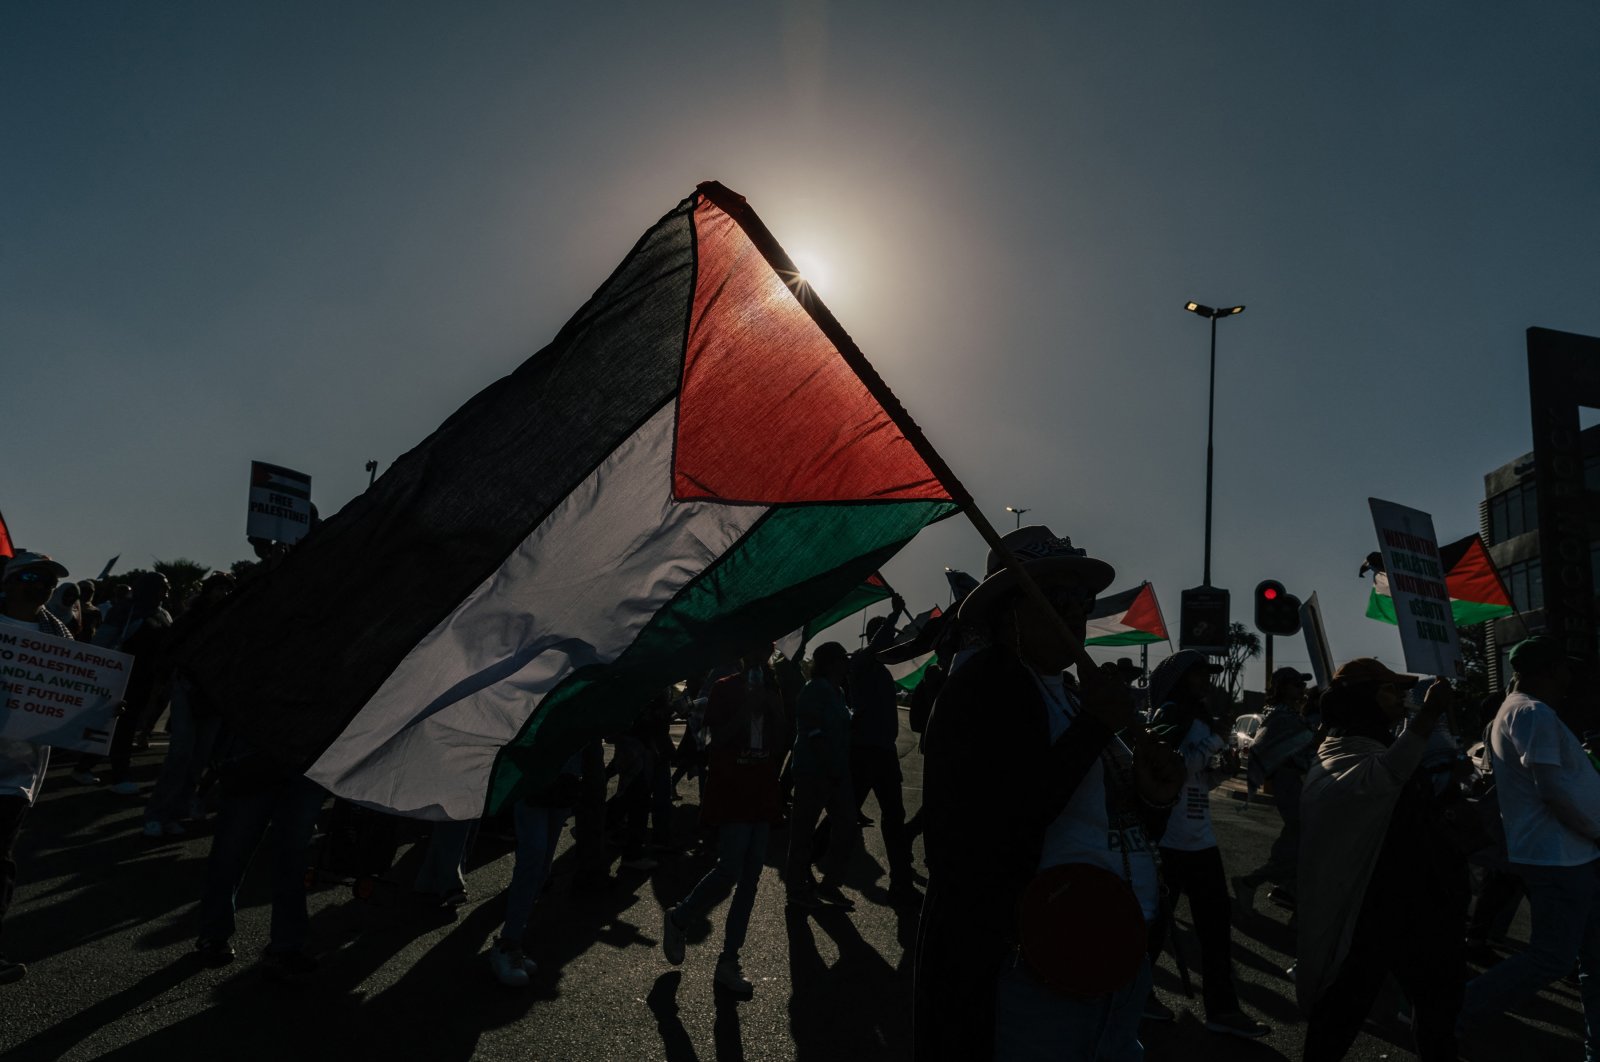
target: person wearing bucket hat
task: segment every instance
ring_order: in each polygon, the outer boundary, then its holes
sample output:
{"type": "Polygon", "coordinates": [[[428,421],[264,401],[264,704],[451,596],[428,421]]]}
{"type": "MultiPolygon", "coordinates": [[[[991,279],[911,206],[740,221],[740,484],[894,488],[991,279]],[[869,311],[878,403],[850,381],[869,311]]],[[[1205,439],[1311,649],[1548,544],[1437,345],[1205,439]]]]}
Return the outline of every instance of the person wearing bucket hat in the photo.
{"type": "Polygon", "coordinates": [[[1564,644],[1546,635],[1520,641],[1511,651],[1510,662],[1515,676],[1512,690],[1493,718],[1487,737],[1511,868],[1525,884],[1534,927],[1528,948],[1490,968],[1467,985],[1462,1013],[1463,1027],[1518,1005],[1571,971],[1575,957],[1580,968],[1580,991],[1585,1017],[1587,1058],[1600,1058],[1600,845],[1600,779],[1580,741],[1552,706],[1566,700],[1573,675],[1564,644]]]}
{"type": "MultiPolygon", "coordinates": [[[[1211,680],[1221,669],[1200,652],[1185,649],[1163,660],[1153,671],[1150,684],[1152,703],[1158,706],[1151,729],[1182,756],[1187,775],[1183,796],[1167,821],[1159,847],[1164,899],[1161,915],[1151,935],[1150,960],[1153,965],[1160,954],[1179,893],[1187,893],[1201,953],[1206,1030],[1248,1038],[1264,1036],[1269,1029],[1244,1013],[1237,997],[1231,955],[1231,900],[1224,866],[1210,816],[1210,791],[1226,774],[1211,765],[1225,747],[1224,725],[1216,716],[1211,703],[1215,691],[1211,680]]],[[[1168,1017],[1171,1012],[1152,995],[1146,1009],[1147,1017],[1168,1017]]]]}
{"type": "MultiPolygon", "coordinates": [[[[49,763],[49,747],[0,738],[0,931],[14,890],[17,874],[14,850],[25,817],[35,801],[49,763]]],[[[6,562],[0,581],[0,629],[21,628],[70,640],[68,628],[45,607],[60,580],[68,574],[67,569],[47,555],[20,550],[6,562]]],[[[24,978],[27,967],[0,952],[0,984],[24,978]]]]}
{"type": "Polygon", "coordinates": [[[1434,681],[1408,724],[1403,693],[1420,679],[1393,671],[1371,657],[1348,661],[1336,671],[1322,702],[1326,735],[1305,780],[1301,799],[1302,839],[1298,877],[1296,994],[1301,1011],[1307,1014],[1306,1062],[1332,1062],[1343,1057],[1357,1036],[1387,976],[1393,974],[1412,1005],[1412,1029],[1417,1055],[1425,1062],[1458,1058],[1455,1026],[1465,980],[1464,927],[1468,895],[1465,859],[1451,851],[1442,831],[1431,777],[1421,767],[1430,734],[1449,706],[1453,694],[1447,681],[1434,681]]]}
{"type": "MultiPolygon", "coordinates": [[[[920,1062],[1025,1057],[1138,1059],[1138,1024],[1149,983],[1149,966],[1143,955],[1147,921],[1157,913],[1159,885],[1146,823],[1159,823],[1175,800],[1183,775],[1169,752],[1139,739],[1133,754],[1113,738],[1119,732],[1140,733],[1126,687],[1096,671],[1076,683],[1063,673],[1073,658],[1057,632],[1056,621],[1024,593],[1016,575],[992,549],[985,580],[968,594],[957,614],[962,625],[985,634],[989,643],[953,669],[929,717],[924,736],[924,823],[928,880],[915,953],[914,1058],[920,1062]],[[1058,878],[1059,886],[1042,891],[1033,884],[1058,878]],[[1051,949],[1063,936],[1077,944],[1051,949]]],[[[1114,569],[1042,526],[1015,529],[1002,540],[1067,626],[1081,640],[1093,599],[1114,579],[1114,569]]]]}

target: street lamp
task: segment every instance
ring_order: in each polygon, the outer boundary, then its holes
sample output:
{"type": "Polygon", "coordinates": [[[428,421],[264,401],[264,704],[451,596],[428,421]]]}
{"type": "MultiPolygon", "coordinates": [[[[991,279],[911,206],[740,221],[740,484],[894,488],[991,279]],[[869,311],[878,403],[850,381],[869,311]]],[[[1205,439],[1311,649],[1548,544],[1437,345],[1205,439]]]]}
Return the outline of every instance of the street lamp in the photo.
{"type": "Polygon", "coordinates": [[[1027,508],[1019,508],[1011,506],[1006,506],[1006,511],[1015,514],[1016,518],[1016,527],[1020,530],[1020,522],[1022,514],[1031,511],[1027,508]]]}
{"type": "Polygon", "coordinates": [[[1209,319],[1211,323],[1210,362],[1210,378],[1208,404],[1208,434],[1207,441],[1204,575],[1202,585],[1208,588],[1211,584],[1212,500],[1213,476],[1213,448],[1216,336],[1216,323],[1219,318],[1232,316],[1243,312],[1246,306],[1240,305],[1217,309],[1190,301],[1183,307],[1188,311],[1209,319]]]}

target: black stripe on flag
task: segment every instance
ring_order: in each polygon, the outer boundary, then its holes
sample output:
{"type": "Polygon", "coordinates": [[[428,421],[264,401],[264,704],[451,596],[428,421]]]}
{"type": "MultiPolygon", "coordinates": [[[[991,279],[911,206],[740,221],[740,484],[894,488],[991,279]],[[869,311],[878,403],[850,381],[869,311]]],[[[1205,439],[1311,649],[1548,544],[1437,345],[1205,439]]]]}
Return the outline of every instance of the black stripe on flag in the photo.
{"type": "Polygon", "coordinates": [[[275,569],[245,583],[210,621],[181,642],[177,657],[205,699],[234,720],[263,750],[305,767],[332,741],[411,649],[486,579],[571,491],[678,391],[695,271],[691,213],[697,198],[692,195],[646,233],[614,273],[548,346],[470,400],[363,493],[296,546],[275,569]]]}

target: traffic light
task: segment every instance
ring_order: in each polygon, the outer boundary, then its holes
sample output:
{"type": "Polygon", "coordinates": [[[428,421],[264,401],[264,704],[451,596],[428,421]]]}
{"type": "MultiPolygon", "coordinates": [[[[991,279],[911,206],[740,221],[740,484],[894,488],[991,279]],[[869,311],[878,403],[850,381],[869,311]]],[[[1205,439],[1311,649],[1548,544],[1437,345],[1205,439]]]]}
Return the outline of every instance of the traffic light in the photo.
{"type": "Polygon", "coordinates": [[[1275,580],[1263,580],[1256,588],[1254,594],[1255,625],[1263,634],[1292,636],[1301,630],[1300,614],[1301,602],[1297,597],[1288,593],[1282,584],[1275,580]]]}
{"type": "Polygon", "coordinates": [[[1206,653],[1225,653],[1228,648],[1229,614],[1229,594],[1227,590],[1208,586],[1202,586],[1181,591],[1179,644],[1181,649],[1191,649],[1206,653]]]}

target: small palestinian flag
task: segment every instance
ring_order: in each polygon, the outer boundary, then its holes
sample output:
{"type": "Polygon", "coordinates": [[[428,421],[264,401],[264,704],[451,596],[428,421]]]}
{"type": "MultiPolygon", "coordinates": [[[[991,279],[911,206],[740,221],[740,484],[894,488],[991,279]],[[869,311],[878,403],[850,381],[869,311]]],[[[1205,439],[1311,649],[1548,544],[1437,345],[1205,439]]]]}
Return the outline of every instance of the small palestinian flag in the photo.
{"type": "MultiPolygon", "coordinates": [[[[1516,610],[1479,534],[1474,534],[1439,548],[1440,561],[1446,572],[1446,586],[1451,599],[1452,619],[1457,626],[1466,626],[1509,615],[1516,610]]],[[[1369,618],[1392,624],[1398,624],[1386,572],[1378,571],[1365,614],[1369,618]]]]}
{"type": "Polygon", "coordinates": [[[788,659],[794,660],[813,637],[840,621],[880,601],[891,597],[893,592],[880,573],[875,572],[833,606],[806,623],[803,627],[778,640],[775,647],[788,659]]]}
{"type": "Polygon", "coordinates": [[[8,527],[2,515],[0,515],[0,558],[9,558],[15,555],[15,551],[8,527]]]}
{"type": "MultiPolygon", "coordinates": [[[[935,660],[936,654],[930,649],[904,660],[886,665],[898,686],[907,691],[914,690],[924,677],[928,668],[935,660]]],[[[919,636],[927,629],[929,622],[942,616],[943,612],[937,605],[931,609],[918,615],[908,622],[904,633],[919,636]]]]}
{"type": "Polygon", "coordinates": [[[226,712],[256,746],[308,765],[307,776],[352,802],[423,818],[468,819],[541,789],[582,744],[625,728],[658,690],[754,644],[776,638],[846,597],[927,524],[955,513],[966,494],[740,196],[708,183],[659,221],[548,347],[480,393],[263,576],[240,588],[211,623],[180,647],[180,660],[203,697],[226,712]]]}
{"type": "Polygon", "coordinates": [[[1120,646],[1151,643],[1165,640],[1169,637],[1152,584],[1146,582],[1130,590],[1098,598],[1089,618],[1084,645],[1120,646]]]}

